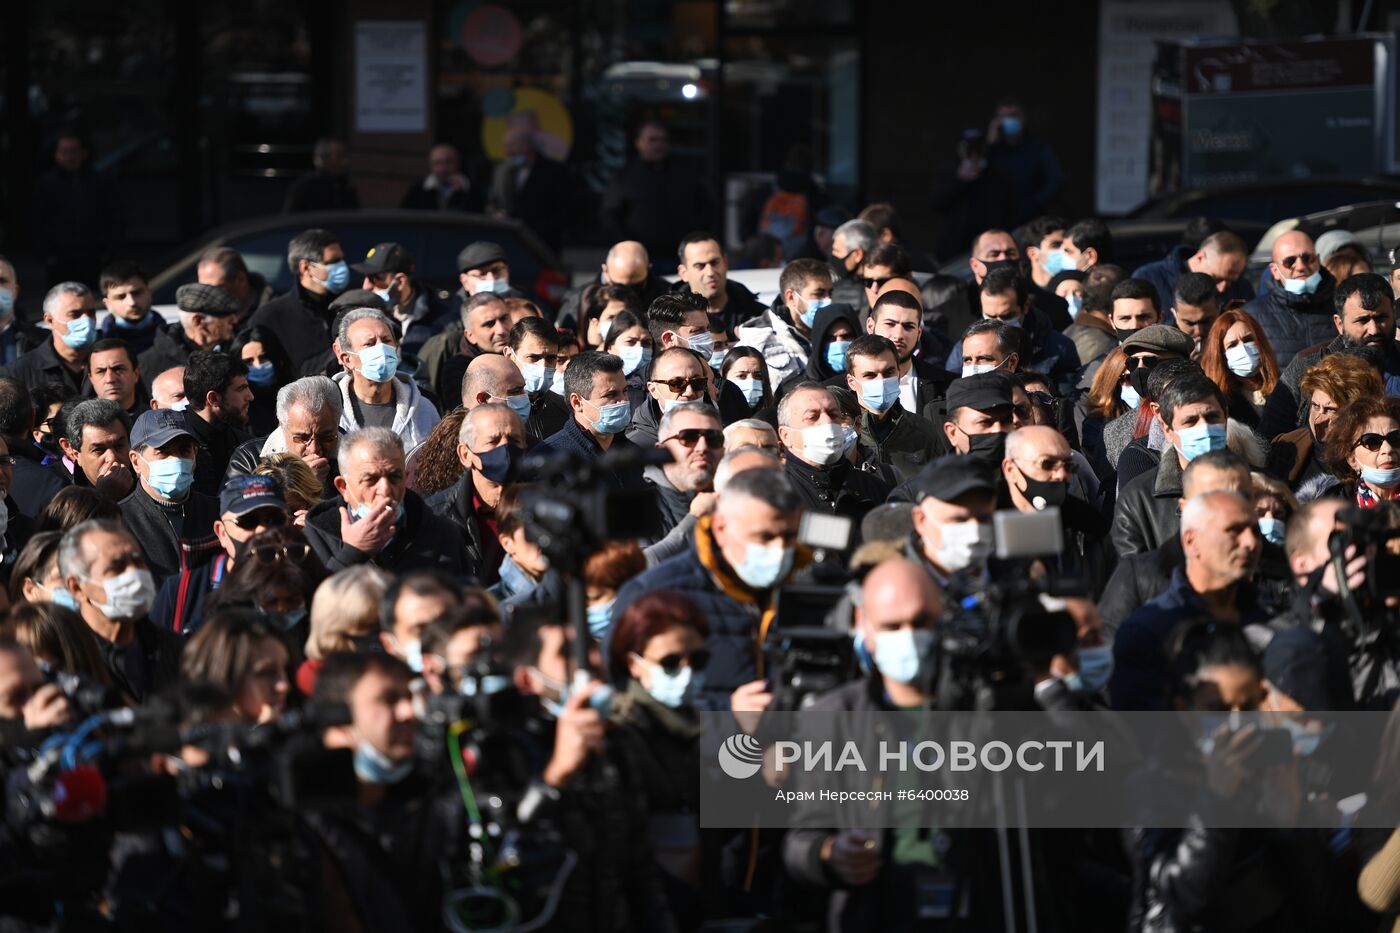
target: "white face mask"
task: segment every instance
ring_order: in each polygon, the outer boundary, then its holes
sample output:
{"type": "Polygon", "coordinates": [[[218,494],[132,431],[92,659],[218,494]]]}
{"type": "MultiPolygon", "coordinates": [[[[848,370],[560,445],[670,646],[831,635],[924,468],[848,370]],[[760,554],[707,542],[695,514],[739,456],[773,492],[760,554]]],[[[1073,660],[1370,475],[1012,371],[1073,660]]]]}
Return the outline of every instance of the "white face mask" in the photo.
{"type": "Polygon", "coordinates": [[[806,459],[820,466],[827,466],[836,462],[845,451],[845,434],[840,424],[833,422],[803,428],[801,432],[803,445],[802,452],[806,459]]]}
{"type": "Polygon", "coordinates": [[[958,572],[983,565],[992,552],[992,530],[990,525],[972,521],[956,523],[938,523],[942,544],[933,550],[933,558],[945,569],[952,572],[958,572]]]}
{"type": "Polygon", "coordinates": [[[145,616],[150,610],[154,602],[156,591],[152,575],[148,570],[134,568],[102,581],[107,601],[101,604],[94,603],[94,607],[110,620],[130,620],[145,616]]]}

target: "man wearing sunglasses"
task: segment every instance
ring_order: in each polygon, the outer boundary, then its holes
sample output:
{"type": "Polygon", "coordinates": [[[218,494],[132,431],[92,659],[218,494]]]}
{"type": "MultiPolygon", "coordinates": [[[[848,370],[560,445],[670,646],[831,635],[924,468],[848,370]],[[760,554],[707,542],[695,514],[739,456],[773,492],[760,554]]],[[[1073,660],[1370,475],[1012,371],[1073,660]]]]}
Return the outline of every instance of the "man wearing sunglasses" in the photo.
{"type": "Polygon", "coordinates": [[[633,413],[631,424],[627,432],[627,439],[639,446],[656,446],[660,437],[659,419],[674,406],[688,402],[705,401],[710,380],[706,362],[692,350],[680,347],[671,347],[662,351],[652,362],[646,384],[649,400],[633,413]]]}
{"type": "Polygon", "coordinates": [[[167,410],[149,410],[140,415],[131,429],[129,461],[139,483],[119,504],[124,522],[138,542],[158,585],[187,566],[200,566],[212,559],[219,546],[212,527],[218,516],[218,500],[193,488],[197,440],[188,427],[186,413],[167,410]]]}
{"type": "Polygon", "coordinates": [[[903,248],[893,243],[880,243],[866,258],[861,268],[861,276],[868,307],[873,309],[885,285],[897,278],[911,278],[913,270],[908,257],[903,248]]]}
{"type": "Polygon", "coordinates": [[[289,511],[282,493],[275,480],[266,476],[241,476],[229,480],[222,488],[219,501],[220,516],[212,525],[221,550],[207,566],[187,567],[165,581],[161,587],[151,612],[151,620],[166,629],[184,635],[192,633],[204,620],[206,601],[233,569],[248,541],[256,534],[269,528],[285,526],[289,521],[289,511]]]}
{"type": "Polygon", "coordinates": [[[698,518],[712,511],[716,496],[712,490],[715,473],[724,451],[724,438],[721,419],[713,407],[701,401],[688,401],[677,404],[661,416],[658,428],[660,436],[655,445],[671,454],[673,461],[664,465],[647,465],[642,475],[656,498],[657,525],[653,537],[654,543],[645,550],[652,564],[683,551],[687,545],[698,518]]]}
{"type": "Polygon", "coordinates": [[[1083,500],[1071,494],[1071,483],[1078,469],[1071,446],[1059,431],[1049,426],[1026,426],[1007,435],[1004,460],[999,467],[1004,494],[1018,512],[1031,513],[1055,507],[1060,510],[1064,547],[1052,572],[1070,574],[1085,580],[1092,592],[1098,592],[1106,574],[1107,563],[1101,551],[1109,529],[1102,515],[1083,500]]]}
{"type": "Polygon", "coordinates": [[[1304,348],[1331,340],[1337,331],[1333,323],[1335,279],[1322,265],[1313,240],[1304,232],[1295,230],[1280,235],[1272,245],[1272,261],[1261,293],[1244,306],[1244,310],[1256,319],[1268,338],[1280,366],[1285,367],[1304,348]]]}

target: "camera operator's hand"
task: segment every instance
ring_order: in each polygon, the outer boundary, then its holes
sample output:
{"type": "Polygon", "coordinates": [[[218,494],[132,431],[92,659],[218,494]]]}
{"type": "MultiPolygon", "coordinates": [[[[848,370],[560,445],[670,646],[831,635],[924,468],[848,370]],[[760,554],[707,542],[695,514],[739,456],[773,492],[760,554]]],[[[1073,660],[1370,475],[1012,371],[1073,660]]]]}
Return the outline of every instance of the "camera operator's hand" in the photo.
{"type": "Polygon", "coordinates": [[[867,884],[874,880],[883,864],[877,838],[866,831],[847,829],[827,838],[821,849],[821,858],[834,876],[847,885],[857,886],[867,884]]]}
{"type": "Polygon", "coordinates": [[[595,681],[569,697],[557,721],[554,750],[551,758],[543,770],[542,777],[546,784],[557,789],[561,787],[584,766],[591,754],[602,749],[604,738],[604,722],[600,713],[589,705],[589,698],[604,685],[595,681]]]}
{"type": "Polygon", "coordinates": [[[751,734],[756,728],[761,715],[772,703],[773,695],[768,689],[766,680],[756,680],[736,688],[731,695],[731,710],[737,725],[741,731],[751,734]]]}
{"type": "Polygon", "coordinates": [[[699,492],[694,496],[689,507],[689,513],[697,517],[701,517],[710,513],[714,510],[718,497],[718,493],[712,492],[699,492]]]}
{"type": "MultiPolygon", "coordinates": [[[[1358,555],[1355,545],[1349,545],[1343,553],[1343,558],[1345,562],[1346,582],[1348,587],[1353,591],[1358,589],[1364,584],[1367,559],[1364,554],[1358,555]]],[[[1324,571],[1321,581],[1321,588],[1333,594],[1339,593],[1334,563],[1329,560],[1324,571]]]]}
{"type": "Polygon", "coordinates": [[[1220,797],[1226,799],[1232,798],[1250,772],[1246,765],[1249,758],[1262,744],[1263,738],[1253,725],[1247,725],[1235,731],[1223,724],[1213,732],[1214,746],[1205,759],[1207,783],[1211,790],[1220,797]]]}
{"type": "Polygon", "coordinates": [[[370,504],[369,515],[358,521],[353,521],[348,507],[341,506],[341,531],[342,541],[346,544],[368,554],[377,554],[388,542],[394,533],[396,509],[387,497],[378,496],[370,504]]]}
{"type": "Polygon", "coordinates": [[[72,718],[72,711],[67,698],[58,686],[50,683],[42,686],[34,692],[22,708],[22,714],[26,729],[36,731],[57,727],[69,722],[72,718]]]}

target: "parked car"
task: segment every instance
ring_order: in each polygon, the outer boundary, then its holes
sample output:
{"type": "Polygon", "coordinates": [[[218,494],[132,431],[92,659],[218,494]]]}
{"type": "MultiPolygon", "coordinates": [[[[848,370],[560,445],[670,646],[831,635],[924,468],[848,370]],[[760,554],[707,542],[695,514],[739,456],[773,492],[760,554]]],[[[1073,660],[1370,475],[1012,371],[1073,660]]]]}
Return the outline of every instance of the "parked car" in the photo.
{"type": "Polygon", "coordinates": [[[1258,241],[1250,258],[1251,265],[1267,265],[1271,260],[1273,243],[1281,234],[1294,230],[1301,230],[1316,240],[1321,234],[1333,230],[1344,230],[1357,234],[1374,263],[1384,262],[1387,250],[1396,244],[1390,239],[1376,240],[1377,229],[1385,225],[1400,223],[1400,200],[1392,199],[1348,205],[1329,210],[1283,219],[1271,226],[1258,241]],[[1371,231],[1368,237],[1362,231],[1371,231]]]}
{"type": "MultiPolygon", "coordinates": [[[[482,239],[498,243],[507,254],[512,285],[556,308],[569,286],[569,276],[557,257],[527,227],[477,214],[392,210],[359,210],[268,216],[229,224],[211,231],[194,249],[172,262],[151,280],[155,304],[173,304],[178,286],[195,281],[198,256],[211,247],[228,246],[238,250],[250,270],[264,276],[277,294],[291,289],[294,280],[286,258],[288,242],[302,230],[321,226],[338,234],[348,262],[359,262],[371,247],[383,242],[398,242],[415,257],[417,276],[433,288],[455,291],[460,287],[456,257],[469,244],[482,239]]],[[[352,286],[360,285],[352,275],[352,286]]]]}
{"type": "Polygon", "coordinates": [[[1400,180],[1384,177],[1315,177],[1289,180],[1252,183],[1216,188],[1188,190],[1150,199],[1128,213],[1127,218],[1141,220],[1183,219],[1202,216],[1218,218],[1236,227],[1236,221],[1250,221],[1268,225],[1288,217],[1295,217],[1371,201],[1400,199],[1400,180]]]}

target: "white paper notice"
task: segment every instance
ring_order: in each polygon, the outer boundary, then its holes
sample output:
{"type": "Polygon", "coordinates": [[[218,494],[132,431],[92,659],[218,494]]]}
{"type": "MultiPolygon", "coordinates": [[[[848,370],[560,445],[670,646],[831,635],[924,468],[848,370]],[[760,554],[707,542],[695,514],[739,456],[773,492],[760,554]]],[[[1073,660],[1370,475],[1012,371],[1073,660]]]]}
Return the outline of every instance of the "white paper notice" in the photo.
{"type": "Polygon", "coordinates": [[[423,133],[428,129],[427,96],[427,53],[425,23],[418,21],[359,21],[355,29],[355,132],[423,133]]]}

